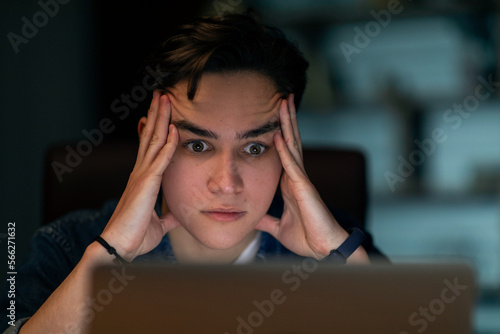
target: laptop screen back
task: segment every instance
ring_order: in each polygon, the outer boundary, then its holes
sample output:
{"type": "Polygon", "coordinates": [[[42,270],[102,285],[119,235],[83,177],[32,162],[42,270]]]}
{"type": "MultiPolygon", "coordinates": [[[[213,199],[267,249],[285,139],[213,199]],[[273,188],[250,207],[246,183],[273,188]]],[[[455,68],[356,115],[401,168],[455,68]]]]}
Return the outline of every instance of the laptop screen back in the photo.
{"type": "Polygon", "coordinates": [[[467,265],[394,265],[340,266],[320,265],[312,259],[298,263],[238,266],[146,266],[106,267],[98,269],[95,274],[93,293],[94,299],[91,334],[125,333],[160,333],[190,334],[197,333],[240,334],[277,333],[283,334],[330,333],[382,333],[386,334],[439,333],[471,333],[471,313],[475,295],[474,272],[467,265]]]}

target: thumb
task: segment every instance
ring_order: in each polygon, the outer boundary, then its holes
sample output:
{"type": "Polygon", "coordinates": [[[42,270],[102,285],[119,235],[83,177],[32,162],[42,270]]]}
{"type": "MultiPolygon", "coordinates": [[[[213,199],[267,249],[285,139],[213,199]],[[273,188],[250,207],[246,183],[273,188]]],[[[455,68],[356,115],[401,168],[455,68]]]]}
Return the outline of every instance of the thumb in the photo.
{"type": "Polygon", "coordinates": [[[270,233],[272,235],[273,235],[276,239],[278,234],[280,223],[280,219],[279,219],[268,214],[266,214],[262,219],[256,226],[256,229],[259,230],[270,233]]]}
{"type": "Polygon", "coordinates": [[[159,218],[159,221],[162,227],[164,236],[167,232],[168,232],[176,227],[180,226],[180,224],[176,218],[169,212],[159,218]]]}

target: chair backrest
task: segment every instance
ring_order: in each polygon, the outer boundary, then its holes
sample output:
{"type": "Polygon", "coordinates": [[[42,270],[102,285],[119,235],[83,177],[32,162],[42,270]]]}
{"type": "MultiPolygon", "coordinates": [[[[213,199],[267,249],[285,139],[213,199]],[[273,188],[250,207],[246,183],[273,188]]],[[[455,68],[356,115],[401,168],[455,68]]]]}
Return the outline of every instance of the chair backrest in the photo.
{"type": "Polygon", "coordinates": [[[367,177],[365,156],[361,151],[352,149],[330,148],[324,148],[310,149],[305,148],[303,153],[305,169],[310,179],[320,194],[324,202],[328,205],[344,211],[357,219],[362,226],[365,226],[366,218],[368,197],[367,192],[367,177]]]}
{"type": "MultiPolygon", "coordinates": [[[[86,208],[97,209],[108,199],[120,197],[124,190],[135,161],[138,146],[136,142],[114,142],[102,144],[93,148],[86,156],[79,155],[77,143],[56,145],[48,149],[45,156],[44,199],[43,223],[47,223],[73,210],[86,208]]],[[[342,149],[324,148],[320,149],[304,149],[305,167],[310,178],[327,204],[342,210],[353,216],[364,226],[365,221],[367,200],[365,159],[362,152],[342,149]]]]}
{"type": "Polygon", "coordinates": [[[45,155],[43,214],[43,223],[47,223],[73,210],[80,209],[99,209],[106,200],[120,197],[124,190],[134,165],[138,147],[138,142],[112,142],[93,147],[92,151],[85,156],[79,155],[77,143],[56,145],[48,148],[45,155]]]}

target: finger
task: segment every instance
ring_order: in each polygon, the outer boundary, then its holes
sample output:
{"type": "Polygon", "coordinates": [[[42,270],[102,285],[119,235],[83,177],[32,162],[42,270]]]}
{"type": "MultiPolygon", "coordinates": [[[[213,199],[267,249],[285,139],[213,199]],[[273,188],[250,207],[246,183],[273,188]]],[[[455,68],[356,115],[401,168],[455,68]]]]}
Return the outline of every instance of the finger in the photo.
{"type": "Polygon", "coordinates": [[[178,131],[175,125],[170,124],[168,128],[168,134],[167,141],[165,144],[157,154],[154,160],[151,165],[152,170],[157,176],[162,176],[165,170],[168,166],[171,161],[179,140],[178,131]]]}
{"type": "Polygon", "coordinates": [[[301,137],[298,126],[298,123],[296,115],[296,108],[294,102],[294,94],[290,94],[288,97],[288,107],[290,115],[293,132],[298,145],[298,147],[301,158],[303,158],[301,137]]]}
{"type": "Polygon", "coordinates": [[[259,230],[266,232],[270,234],[276,238],[278,237],[279,228],[280,220],[267,214],[262,218],[262,220],[256,225],[256,229],[259,230]]]}
{"type": "Polygon", "coordinates": [[[170,101],[166,95],[162,95],[160,98],[159,106],[153,134],[151,137],[145,156],[144,161],[147,164],[151,163],[154,160],[158,153],[163,147],[167,141],[169,121],[170,121],[170,101]]]}
{"type": "Polygon", "coordinates": [[[159,219],[163,232],[163,236],[164,235],[171,230],[179,226],[180,226],[180,224],[178,220],[170,213],[172,212],[168,212],[163,216],[159,219]]]}
{"type": "MultiPolygon", "coordinates": [[[[162,95],[160,98],[160,103],[155,126],[155,130],[153,136],[156,134],[158,135],[158,142],[163,143],[166,141],[168,133],[168,128],[170,117],[171,106],[169,97],[166,95],[162,95]]],[[[154,143],[149,142],[153,145],[154,143]]]]}
{"type": "Polygon", "coordinates": [[[289,149],[288,145],[286,145],[285,140],[282,135],[280,131],[277,131],[274,136],[275,146],[280,158],[282,164],[285,171],[290,178],[294,182],[299,181],[305,177],[306,175],[303,165],[299,164],[296,159],[291,153],[289,149]]]}
{"type": "Polygon", "coordinates": [[[138,153],[137,163],[142,163],[147,150],[149,146],[149,142],[153,133],[155,126],[159,105],[161,95],[159,91],[154,91],[152,100],[150,106],[146,120],[146,124],[141,133],[140,138],[140,142],[139,146],[138,153]]]}
{"type": "Polygon", "coordinates": [[[282,133],[288,150],[292,155],[298,164],[303,165],[301,155],[299,149],[298,143],[293,131],[291,117],[288,109],[288,105],[287,101],[283,100],[280,109],[280,121],[282,133]]]}

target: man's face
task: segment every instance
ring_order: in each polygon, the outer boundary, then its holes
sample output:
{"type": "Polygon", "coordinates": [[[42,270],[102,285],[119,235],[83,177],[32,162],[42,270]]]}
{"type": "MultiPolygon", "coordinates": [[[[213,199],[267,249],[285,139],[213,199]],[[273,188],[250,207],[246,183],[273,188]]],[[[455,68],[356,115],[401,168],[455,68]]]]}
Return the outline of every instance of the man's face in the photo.
{"type": "Polygon", "coordinates": [[[169,95],[172,107],[171,122],[176,125],[179,131],[179,144],[169,165],[163,176],[162,187],[167,206],[180,223],[198,242],[207,247],[215,249],[226,249],[236,246],[251,232],[266,213],[276,190],[282,170],[282,166],[273,141],[273,135],[279,128],[279,107],[282,97],[278,94],[274,85],[268,78],[251,72],[241,72],[229,74],[205,74],[200,81],[194,101],[189,101],[186,95],[186,82],[182,82],[173,87],[169,95]]]}

